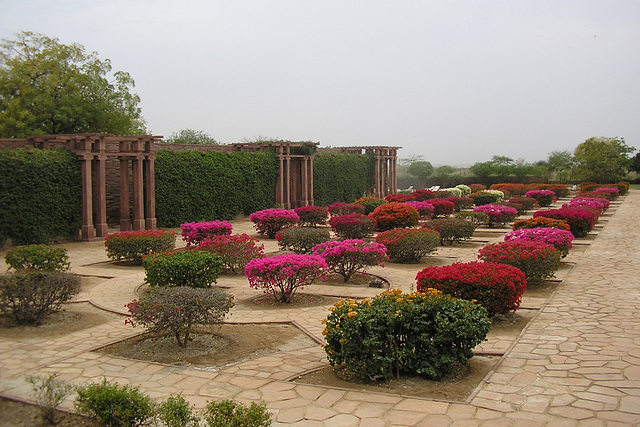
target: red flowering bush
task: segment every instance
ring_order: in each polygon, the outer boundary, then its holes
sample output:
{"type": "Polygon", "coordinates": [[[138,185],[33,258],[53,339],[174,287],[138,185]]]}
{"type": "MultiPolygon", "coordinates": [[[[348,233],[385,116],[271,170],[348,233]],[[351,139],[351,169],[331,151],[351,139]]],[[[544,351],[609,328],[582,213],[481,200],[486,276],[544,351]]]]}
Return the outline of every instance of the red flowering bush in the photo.
{"type": "Polygon", "coordinates": [[[451,245],[455,242],[461,244],[463,240],[471,238],[476,227],[474,223],[458,217],[451,217],[449,218],[436,218],[426,222],[423,227],[437,231],[440,237],[440,244],[444,245],[448,244],[451,245]]]}
{"type": "Polygon", "coordinates": [[[196,245],[200,244],[205,238],[221,235],[228,235],[232,233],[233,226],[228,221],[210,221],[206,222],[194,222],[181,224],[182,238],[187,244],[187,246],[196,245]]]}
{"type": "Polygon", "coordinates": [[[511,311],[516,311],[520,305],[522,295],[526,287],[526,281],[524,273],[517,268],[510,265],[494,263],[471,262],[467,263],[456,263],[446,266],[431,266],[420,271],[416,277],[418,291],[423,291],[429,288],[437,289],[456,298],[474,301],[486,308],[490,316],[497,314],[505,314],[511,311]]]}
{"type": "Polygon", "coordinates": [[[422,201],[429,200],[436,198],[436,192],[428,190],[423,189],[419,189],[410,193],[410,200],[418,201],[422,201]]]}
{"type": "Polygon", "coordinates": [[[345,283],[357,272],[360,271],[365,274],[364,268],[367,266],[374,266],[381,265],[384,261],[388,260],[386,247],[378,243],[368,243],[362,240],[356,239],[351,239],[340,241],[330,241],[316,245],[313,249],[313,254],[322,257],[325,261],[328,267],[328,271],[342,275],[345,283]]]}
{"type": "Polygon", "coordinates": [[[434,214],[435,207],[429,202],[423,201],[409,201],[404,203],[412,207],[417,210],[420,215],[420,219],[429,218],[434,214]]]}
{"type": "Polygon", "coordinates": [[[357,199],[354,203],[362,205],[365,209],[364,214],[367,215],[375,210],[375,208],[383,204],[389,203],[385,200],[380,198],[372,197],[364,197],[357,199]]]}
{"type": "Polygon", "coordinates": [[[105,245],[108,257],[116,261],[130,261],[137,265],[140,265],[144,256],[151,253],[168,251],[173,249],[175,245],[176,235],[173,231],[155,230],[145,230],[143,231],[137,231],[119,232],[107,235],[105,238],[105,245]]]}
{"type": "Polygon", "coordinates": [[[353,203],[337,202],[328,206],[328,210],[331,216],[338,216],[355,213],[359,213],[364,214],[365,210],[364,205],[353,203]]]}
{"type": "Polygon", "coordinates": [[[390,203],[403,203],[409,201],[415,200],[411,194],[397,193],[393,194],[386,195],[384,200],[390,203]]]}
{"type": "Polygon", "coordinates": [[[251,259],[264,257],[264,245],[258,245],[258,240],[251,237],[246,234],[234,235],[221,235],[205,239],[196,249],[209,252],[216,254],[221,258],[223,269],[238,273],[243,270],[246,265],[251,259]]]}
{"type": "Polygon", "coordinates": [[[425,256],[435,251],[439,245],[440,241],[440,236],[438,232],[430,229],[416,229],[398,228],[379,233],[376,237],[376,241],[386,247],[389,257],[396,262],[403,263],[418,263],[425,256]]]}
{"type": "Polygon", "coordinates": [[[617,188],[609,187],[601,187],[594,190],[593,191],[594,194],[599,195],[604,195],[605,198],[611,201],[616,200],[619,196],[621,191],[617,188]]]}
{"type": "Polygon", "coordinates": [[[310,253],[317,244],[330,240],[330,235],[329,230],[310,227],[291,227],[278,231],[276,234],[276,239],[281,250],[290,251],[297,253],[310,253]]]}
{"type": "Polygon", "coordinates": [[[571,207],[585,207],[590,209],[594,209],[598,211],[600,215],[608,209],[610,205],[610,201],[606,199],[597,197],[578,197],[573,199],[567,204],[563,204],[562,208],[571,207]]]}
{"type": "Polygon", "coordinates": [[[420,215],[416,209],[403,203],[388,203],[377,207],[370,215],[368,216],[376,221],[376,228],[380,231],[390,230],[395,228],[412,227],[416,226],[420,217],[420,215]]]}
{"type": "Polygon", "coordinates": [[[491,227],[495,226],[497,224],[502,226],[506,223],[510,221],[514,220],[517,215],[517,209],[507,206],[498,205],[492,204],[478,206],[473,209],[473,212],[482,212],[486,213],[489,217],[488,226],[491,227]]]}
{"type": "Polygon", "coordinates": [[[210,252],[199,250],[178,250],[166,252],[150,254],[143,259],[143,266],[145,270],[145,283],[147,283],[152,287],[172,287],[187,286],[199,288],[207,288],[216,282],[222,270],[222,259],[217,255],[210,252]]]}
{"type": "Polygon", "coordinates": [[[543,207],[547,207],[551,205],[551,203],[557,200],[556,195],[553,191],[549,190],[532,190],[525,193],[525,197],[533,198],[537,200],[538,204],[543,207]]]}
{"type": "Polygon", "coordinates": [[[448,197],[440,200],[451,202],[454,204],[454,208],[455,212],[459,212],[464,209],[468,209],[474,207],[474,200],[469,197],[448,197]]]}
{"type": "Polygon", "coordinates": [[[279,230],[296,225],[299,221],[299,216],[294,211],[285,209],[265,209],[251,214],[249,217],[250,221],[253,222],[255,227],[259,234],[265,235],[269,238],[273,239],[279,230]]]}
{"type": "Polygon", "coordinates": [[[547,279],[552,277],[560,266],[560,261],[561,257],[560,252],[552,245],[538,241],[524,240],[513,240],[487,245],[479,250],[479,258],[486,262],[490,262],[511,265],[520,269],[525,275],[528,281],[547,279]]]}
{"type": "Polygon", "coordinates": [[[516,230],[524,228],[530,228],[549,227],[562,229],[570,232],[570,227],[566,220],[562,220],[544,217],[541,216],[533,218],[520,220],[515,221],[512,226],[513,230],[516,230]]]}
{"type": "Polygon", "coordinates": [[[464,363],[473,356],[473,349],[484,340],[492,324],[484,308],[468,301],[453,298],[433,289],[405,294],[397,288],[380,294],[373,298],[360,301],[351,299],[338,301],[330,310],[323,333],[327,343],[324,348],[331,365],[345,364],[346,368],[362,378],[372,380],[396,378],[402,374],[417,375],[432,379],[439,379],[451,372],[453,362],[464,363]]]}
{"type": "Polygon", "coordinates": [[[540,227],[538,228],[524,228],[512,231],[506,234],[504,238],[505,241],[531,241],[540,242],[553,245],[556,249],[560,251],[562,257],[566,257],[572,247],[571,243],[575,238],[571,232],[566,230],[549,227],[540,227]]]}
{"type": "Polygon", "coordinates": [[[585,237],[594,227],[596,220],[596,215],[594,212],[577,208],[559,208],[561,209],[544,210],[535,212],[533,216],[534,218],[541,217],[564,220],[569,224],[570,230],[575,237],[585,237]]]}
{"type": "Polygon", "coordinates": [[[329,212],[327,207],[317,206],[305,206],[294,209],[294,211],[299,217],[299,224],[303,226],[315,227],[321,225],[326,225],[329,216],[329,212]]]}
{"type": "Polygon", "coordinates": [[[566,197],[570,194],[570,190],[568,186],[563,184],[533,184],[531,189],[550,190],[555,193],[556,197],[561,198],[566,197]]]}
{"type": "Polygon", "coordinates": [[[434,199],[429,202],[434,206],[434,212],[433,217],[446,217],[454,213],[455,208],[455,204],[453,202],[442,199],[434,199]]]}
{"type": "Polygon", "coordinates": [[[522,207],[522,212],[523,214],[530,210],[534,209],[537,205],[537,201],[535,198],[527,197],[511,197],[508,201],[508,203],[520,204],[522,207]]]}
{"type": "Polygon", "coordinates": [[[504,192],[502,193],[507,193],[513,196],[520,196],[525,194],[528,186],[524,184],[508,183],[500,183],[491,185],[490,190],[498,190],[504,192]]]}
{"type": "Polygon", "coordinates": [[[341,239],[359,239],[371,235],[376,227],[376,223],[374,219],[359,213],[353,213],[355,214],[350,214],[333,217],[328,221],[334,233],[341,239]]]}
{"type": "Polygon", "coordinates": [[[470,184],[469,187],[472,193],[480,192],[486,190],[486,186],[485,186],[482,184],[470,184]]]}
{"type": "Polygon", "coordinates": [[[262,288],[265,293],[272,293],[277,302],[290,303],[297,289],[311,284],[318,277],[323,275],[328,267],[324,259],[316,255],[294,254],[284,254],[265,258],[257,258],[250,261],[245,268],[245,274],[248,279],[250,287],[257,289],[262,288]]]}

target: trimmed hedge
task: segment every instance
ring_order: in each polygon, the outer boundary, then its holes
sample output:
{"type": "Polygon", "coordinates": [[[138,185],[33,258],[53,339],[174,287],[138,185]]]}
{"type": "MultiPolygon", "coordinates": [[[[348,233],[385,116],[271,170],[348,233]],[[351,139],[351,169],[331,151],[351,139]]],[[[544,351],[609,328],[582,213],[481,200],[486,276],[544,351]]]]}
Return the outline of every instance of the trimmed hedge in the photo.
{"type": "Polygon", "coordinates": [[[275,190],[278,171],[278,165],[273,152],[258,152],[252,153],[238,152],[230,153],[209,151],[202,154],[196,151],[174,152],[167,150],[158,150],[155,165],[156,214],[159,227],[177,227],[186,222],[216,219],[231,219],[242,213],[246,215],[264,209],[273,207],[275,200],[275,190]]]}
{"type": "Polygon", "coordinates": [[[82,190],[80,166],[75,154],[62,149],[46,150],[0,149],[0,225],[0,246],[7,239],[11,239],[13,245],[27,245],[72,239],[81,226],[82,214],[82,190]]]}
{"type": "Polygon", "coordinates": [[[372,154],[358,155],[352,155],[340,153],[317,153],[314,159],[314,202],[318,205],[327,206],[336,202],[350,202],[364,196],[369,188],[374,185],[374,163],[372,154]]]}

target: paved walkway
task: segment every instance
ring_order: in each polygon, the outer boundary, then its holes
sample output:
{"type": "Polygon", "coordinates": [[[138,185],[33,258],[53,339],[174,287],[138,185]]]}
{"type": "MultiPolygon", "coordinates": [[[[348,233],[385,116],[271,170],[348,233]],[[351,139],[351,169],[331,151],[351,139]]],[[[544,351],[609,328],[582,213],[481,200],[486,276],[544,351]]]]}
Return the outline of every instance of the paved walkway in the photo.
{"type": "MultiPolygon", "coordinates": [[[[25,375],[56,373],[65,381],[78,384],[105,378],[123,384],[135,384],[154,398],[161,399],[180,392],[199,409],[210,399],[232,398],[244,402],[265,401],[275,420],[274,425],[329,426],[510,426],[548,425],[569,426],[640,425],[640,229],[640,191],[633,191],[602,217],[597,233],[578,241],[558,279],[562,282],[550,298],[537,294],[524,298],[521,312],[534,314],[534,318],[518,339],[494,334],[475,351],[503,354],[499,363],[464,403],[432,400],[300,384],[289,381],[302,373],[327,365],[323,350],[317,344],[291,351],[283,351],[227,367],[216,372],[130,360],[98,354],[90,350],[141,333],[125,325],[121,316],[101,325],[53,339],[0,339],[0,395],[27,400],[31,398],[25,375]]],[[[87,301],[104,310],[125,314],[124,305],[135,297],[144,275],[140,268],[115,266],[107,261],[102,242],[66,244],[74,272],[91,277],[94,285],[77,296],[77,302],[87,301]]],[[[477,250],[483,243],[501,240],[502,232],[482,233],[460,248],[441,248],[421,266],[390,265],[370,271],[388,279],[392,286],[408,291],[414,287],[416,272],[426,264],[439,265],[475,259],[477,250]]],[[[261,310],[238,303],[229,319],[236,323],[271,322],[291,322],[321,343],[322,319],[327,315],[326,307],[310,307],[301,309],[261,310]]],[[[219,282],[240,302],[254,297],[260,293],[249,288],[243,276],[225,276],[219,282]]],[[[311,286],[304,292],[340,296],[365,297],[374,295],[376,290],[339,287],[311,286]]],[[[233,231],[253,234],[249,222],[236,220],[233,231]]],[[[266,251],[277,251],[274,241],[265,241],[266,251]]],[[[72,408],[69,399],[63,407],[72,408]]]]}

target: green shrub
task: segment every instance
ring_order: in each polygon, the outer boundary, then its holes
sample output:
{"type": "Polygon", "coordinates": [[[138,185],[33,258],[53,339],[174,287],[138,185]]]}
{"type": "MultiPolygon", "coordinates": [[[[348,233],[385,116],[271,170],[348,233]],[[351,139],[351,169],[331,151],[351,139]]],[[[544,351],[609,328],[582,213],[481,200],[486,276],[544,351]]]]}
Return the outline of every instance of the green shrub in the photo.
{"type": "Polygon", "coordinates": [[[63,149],[48,150],[30,149],[1,149],[0,150],[0,233],[0,244],[10,238],[13,245],[27,245],[73,239],[82,224],[82,184],[80,164],[75,154],[63,149]]]}
{"type": "Polygon", "coordinates": [[[455,299],[439,291],[428,290],[424,293],[403,294],[399,289],[382,292],[371,300],[343,300],[335,304],[326,321],[326,327],[323,333],[326,337],[325,351],[331,365],[345,364],[347,369],[364,378],[374,380],[398,377],[402,374],[417,374],[432,379],[438,379],[448,374],[454,362],[464,363],[473,356],[473,348],[484,340],[490,328],[491,323],[484,308],[468,301],[455,299]]]}
{"type": "Polygon", "coordinates": [[[222,270],[222,259],[217,255],[210,252],[198,250],[180,250],[176,251],[152,254],[147,256],[143,260],[143,265],[146,275],[145,280],[150,286],[169,287],[188,286],[198,288],[205,288],[216,282],[222,270]]]}
{"type": "Polygon", "coordinates": [[[426,221],[423,227],[437,231],[440,237],[440,244],[444,245],[448,244],[451,245],[455,242],[461,244],[463,240],[470,239],[475,231],[476,225],[470,221],[468,221],[458,217],[449,217],[447,218],[437,218],[426,221]]]}
{"type": "Polygon", "coordinates": [[[364,214],[367,215],[375,210],[380,205],[388,203],[386,200],[380,198],[372,197],[362,197],[358,199],[353,203],[364,205],[365,209],[364,214]]]}
{"type": "Polygon", "coordinates": [[[155,407],[150,397],[143,393],[136,387],[130,385],[120,386],[116,383],[111,383],[104,378],[100,383],[76,387],[77,396],[74,403],[75,407],[79,412],[88,416],[106,426],[123,427],[146,425],[151,421],[154,414],[155,407]]]}
{"type": "Polygon", "coordinates": [[[502,199],[497,193],[491,193],[486,190],[483,191],[474,193],[471,193],[469,197],[473,199],[476,206],[479,206],[498,202],[502,199]]]}
{"type": "Polygon", "coordinates": [[[440,236],[437,231],[425,229],[411,229],[399,228],[379,233],[376,237],[376,242],[383,244],[387,249],[387,253],[391,260],[401,263],[419,263],[423,257],[435,251],[439,245],[440,241],[440,236]]]}
{"type": "Polygon", "coordinates": [[[193,411],[193,407],[187,402],[181,394],[175,396],[171,396],[157,407],[157,418],[162,422],[165,427],[198,427],[200,419],[193,411]]]}
{"type": "Polygon", "coordinates": [[[65,271],[69,269],[70,265],[68,261],[67,250],[63,248],[57,248],[41,244],[21,247],[10,250],[5,256],[6,263],[12,268],[18,271],[34,270],[49,271],[65,271]]]}
{"type": "Polygon", "coordinates": [[[292,227],[281,230],[277,232],[275,237],[281,250],[290,251],[300,254],[310,253],[316,245],[330,240],[330,234],[328,229],[319,229],[311,227],[292,227]]]}
{"type": "Polygon", "coordinates": [[[107,235],[105,238],[105,245],[108,257],[115,261],[129,261],[137,265],[141,265],[143,257],[151,253],[164,252],[174,249],[176,237],[174,231],[152,230],[145,230],[143,231],[135,231],[119,232],[107,235]]]}
{"type": "Polygon", "coordinates": [[[204,413],[204,419],[207,426],[212,427],[267,427],[271,425],[271,414],[268,412],[265,404],[257,404],[253,401],[248,408],[240,403],[229,400],[224,400],[220,402],[211,401],[207,403],[204,413]]]}
{"type": "Polygon", "coordinates": [[[318,205],[327,206],[337,202],[349,202],[364,196],[368,189],[372,187],[375,183],[373,154],[360,155],[337,153],[317,153],[314,159],[313,183],[314,187],[314,202],[318,205]]]}
{"type": "Polygon", "coordinates": [[[211,252],[219,256],[222,261],[223,268],[234,273],[239,273],[243,272],[246,265],[251,259],[264,257],[264,245],[257,245],[259,241],[243,233],[238,235],[222,235],[206,239],[195,249],[211,252]]]}
{"type": "Polygon", "coordinates": [[[192,327],[196,325],[211,325],[223,323],[225,314],[233,307],[233,299],[218,289],[208,289],[183,287],[156,289],[138,300],[134,300],[126,305],[132,317],[125,322],[133,325],[140,324],[148,328],[149,333],[159,336],[167,330],[174,335],[180,347],[187,347],[192,327]]]}
{"type": "Polygon", "coordinates": [[[28,272],[16,272],[0,276],[0,312],[16,323],[21,324],[36,325],[40,324],[44,317],[55,312],[59,311],[61,305],[69,300],[80,291],[80,283],[78,277],[73,274],[55,271],[35,271],[28,272]]]}
{"type": "Polygon", "coordinates": [[[480,226],[484,226],[488,225],[489,219],[489,215],[484,212],[459,212],[455,214],[455,217],[463,219],[472,223],[476,228],[480,226]]]}
{"type": "Polygon", "coordinates": [[[57,424],[56,415],[57,409],[62,402],[72,391],[72,387],[56,379],[57,374],[51,373],[48,377],[44,378],[37,376],[30,376],[26,377],[26,381],[32,385],[32,390],[35,396],[36,403],[44,421],[48,424],[57,424]]]}

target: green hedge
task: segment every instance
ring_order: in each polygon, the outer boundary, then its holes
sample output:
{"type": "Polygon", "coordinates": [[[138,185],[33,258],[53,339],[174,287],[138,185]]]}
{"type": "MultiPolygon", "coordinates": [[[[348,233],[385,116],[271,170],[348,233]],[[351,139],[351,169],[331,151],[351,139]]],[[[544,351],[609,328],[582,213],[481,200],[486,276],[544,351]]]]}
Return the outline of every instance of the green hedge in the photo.
{"type": "Polygon", "coordinates": [[[238,152],[230,153],[209,151],[202,154],[196,151],[173,152],[169,150],[158,150],[155,165],[156,214],[159,227],[176,227],[185,222],[219,219],[231,219],[240,213],[249,214],[259,210],[273,207],[275,200],[275,190],[278,168],[274,152],[260,152],[252,153],[238,152]]]}
{"type": "Polygon", "coordinates": [[[0,149],[0,245],[9,237],[14,245],[21,245],[45,243],[73,238],[76,232],[81,226],[82,190],[80,166],[75,154],[62,149],[48,150],[0,149]]]}
{"type": "Polygon", "coordinates": [[[359,155],[336,153],[325,154],[317,153],[314,160],[314,204],[321,206],[327,206],[336,202],[347,202],[351,203],[357,199],[366,195],[368,189],[375,185],[374,160],[372,154],[359,155]]]}

